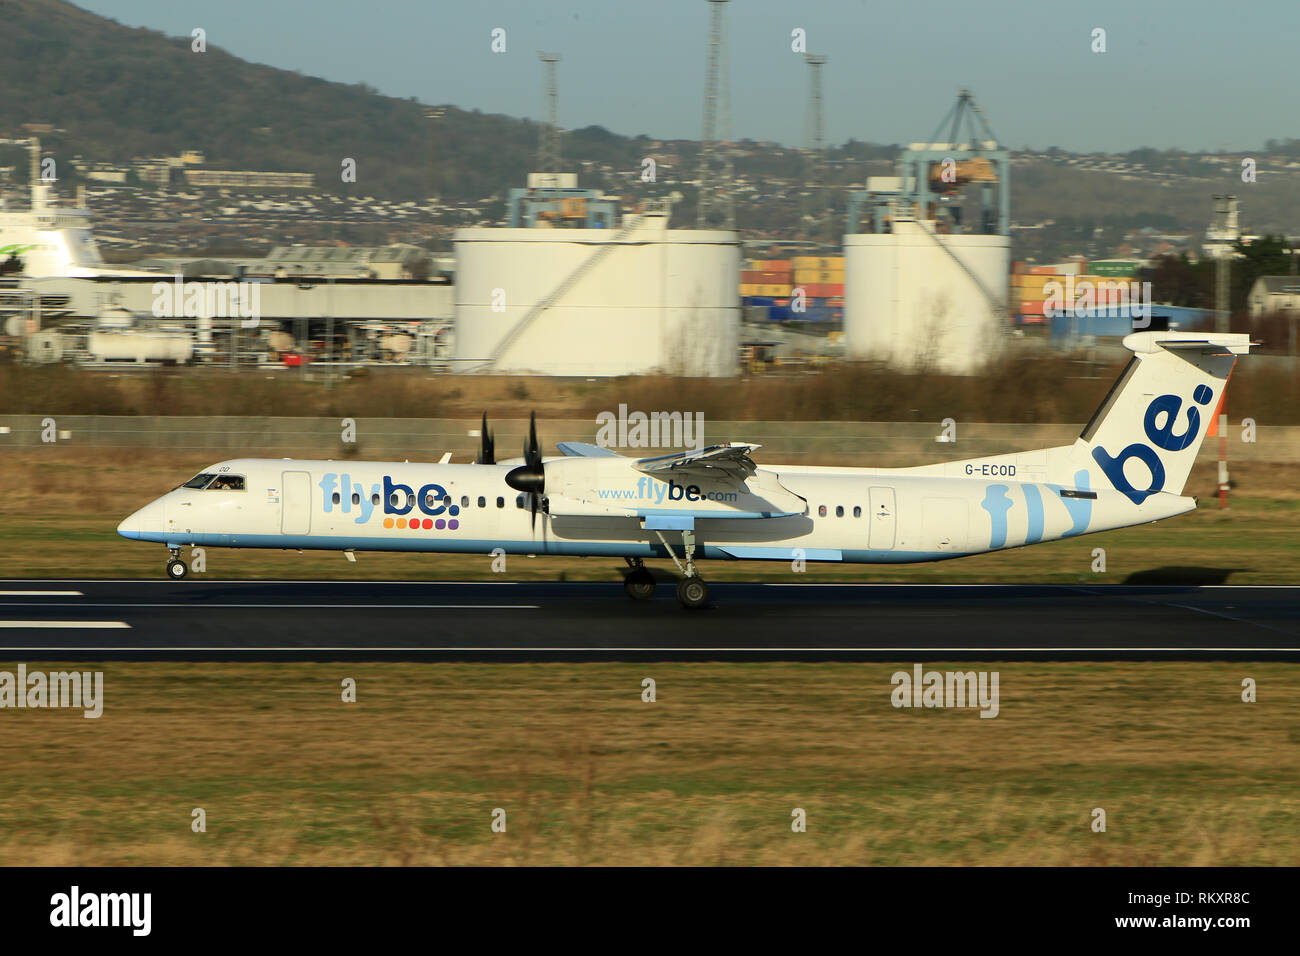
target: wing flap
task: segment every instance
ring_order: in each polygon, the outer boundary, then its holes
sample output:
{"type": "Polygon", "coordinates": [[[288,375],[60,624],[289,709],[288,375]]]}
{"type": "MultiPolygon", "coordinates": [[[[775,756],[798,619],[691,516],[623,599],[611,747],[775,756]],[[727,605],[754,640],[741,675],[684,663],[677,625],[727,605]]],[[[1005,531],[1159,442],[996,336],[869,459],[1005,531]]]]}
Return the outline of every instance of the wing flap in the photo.
{"type": "Polygon", "coordinates": [[[751,452],[761,446],[748,443],[724,443],[699,449],[670,455],[639,459],[633,465],[637,470],[656,477],[666,477],[671,474],[689,475],[705,480],[725,477],[736,482],[742,482],[756,473],[757,467],[750,456],[751,452]]]}
{"type": "Polygon", "coordinates": [[[558,442],[556,447],[567,457],[599,457],[606,458],[610,457],[617,458],[625,457],[608,448],[584,442],[563,441],[565,442],[558,442]]]}

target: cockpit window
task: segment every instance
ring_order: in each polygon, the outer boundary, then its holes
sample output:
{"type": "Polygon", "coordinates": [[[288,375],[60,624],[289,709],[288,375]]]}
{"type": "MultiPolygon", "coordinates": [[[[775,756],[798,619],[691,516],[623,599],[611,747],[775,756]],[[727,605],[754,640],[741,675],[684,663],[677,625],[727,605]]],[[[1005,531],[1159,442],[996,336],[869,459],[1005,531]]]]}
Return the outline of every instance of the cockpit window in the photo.
{"type": "Polygon", "coordinates": [[[224,490],[226,491],[245,490],[245,477],[237,475],[222,474],[217,477],[206,490],[224,490]]]}
{"type": "Polygon", "coordinates": [[[216,475],[213,473],[201,473],[183,484],[181,487],[192,489],[203,489],[216,475]]]}

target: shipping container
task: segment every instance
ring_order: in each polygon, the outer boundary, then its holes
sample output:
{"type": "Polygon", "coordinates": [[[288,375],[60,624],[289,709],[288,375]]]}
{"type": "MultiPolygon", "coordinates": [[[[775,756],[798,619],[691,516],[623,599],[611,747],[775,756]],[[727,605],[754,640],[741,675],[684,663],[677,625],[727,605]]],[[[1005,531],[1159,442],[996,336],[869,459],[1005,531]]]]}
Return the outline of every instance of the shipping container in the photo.
{"type": "Polygon", "coordinates": [[[1027,273],[1031,275],[1056,275],[1058,272],[1057,267],[1049,265],[1045,266],[1041,265],[1036,265],[1028,267],[1027,273]]]}
{"type": "Polygon", "coordinates": [[[1049,284],[1054,282],[1064,284],[1068,277],[1056,275],[1036,275],[1016,277],[1021,280],[1013,286],[1027,293],[1034,293],[1039,292],[1049,284]]]}
{"type": "Polygon", "coordinates": [[[777,271],[763,270],[746,270],[741,273],[741,282],[751,284],[785,284],[790,282],[790,274],[777,271]]]}
{"type": "Polygon", "coordinates": [[[844,256],[836,257],[795,257],[791,260],[794,270],[808,269],[817,270],[842,269],[844,265],[844,256]]]}
{"type": "Polygon", "coordinates": [[[842,284],[844,280],[844,269],[815,270],[809,269],[796,269],[793,274],[793,280],[795,284],[815,283],[813,284],[837,283],[842,284]]]}
{"type": "Polygon", "coordinates": [[[844,283],[805,283],[795,285],[795,289],[802,289],[806,298],[826,298],[844,296],[844,283]]]}
{"type": "Polygon", "coordinates": [[[1136,275],[1141,263],[1135,260],[1113,260],[1109,261],[1096,261],[1090,264],[1093,274],[1110,278],[1121,277],[1131,277],[1136,275]]]}
{"type": "Polygon", "coordinates": [[[773,272],[777,272],[789,274],[793,268],[791,260],[785,259],[769,259],[765,260],[754,260],[753,267],[758,270],[773,272]]]}
{"type": "Polygon", "coordinates": [[[788,284],[772,283],[742,283],[740,287],[740,294],[744,296],[777,297],[790,295],[791,288],[788,284]]]}

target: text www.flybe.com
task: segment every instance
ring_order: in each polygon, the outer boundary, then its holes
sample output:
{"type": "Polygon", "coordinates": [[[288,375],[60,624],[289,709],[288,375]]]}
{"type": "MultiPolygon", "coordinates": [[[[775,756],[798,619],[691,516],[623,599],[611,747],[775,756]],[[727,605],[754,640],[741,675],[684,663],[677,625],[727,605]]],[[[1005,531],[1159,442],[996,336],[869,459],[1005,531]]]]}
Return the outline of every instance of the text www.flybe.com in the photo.
{"type": "Polygon", "coordinates": [[[667,483],[655,481],[648,477],[641,477],[634,488],[612,489],[597,489],[599,498],[621,500],[648,500],[656,504],[669,500],[733,502],[737,500],[737,492],[723,492],[703,491],[695,484],[681,485],[671,480],[667,483]]]}

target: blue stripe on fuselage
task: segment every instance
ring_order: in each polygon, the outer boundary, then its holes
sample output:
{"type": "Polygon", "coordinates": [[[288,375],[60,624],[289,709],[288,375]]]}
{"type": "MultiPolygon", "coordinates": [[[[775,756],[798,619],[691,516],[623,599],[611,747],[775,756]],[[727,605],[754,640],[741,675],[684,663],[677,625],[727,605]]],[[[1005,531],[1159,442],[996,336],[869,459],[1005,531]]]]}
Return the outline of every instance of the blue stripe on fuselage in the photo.
{"type": "MultiPolygon", "coordinates": [[[[340,551],[344,550],[431,553],[489,554],[497,547],[514,554],[542,554],[576,556],[642,557],[667,557],[662,544],[636,541],[615,542],[567,541],[551,538],[544,540],[513,540],[442,537],[366,537],[272,534],[234,534],[188,533],[184,535],[132,531],[119,533],[131,539],[161,543],[174,547],[194,546],[263,549],[340,551]]],[[[968,552],[843,550],[841,559],[847,563],[916,563],[965,556],[968,552]]],[[[705,544],[696,549],[696,556],[706,559],[736,560],[726,549],[749,546],[721,544],[705,544]]],[[[789,561],[795,544],[787,548],[772,549],[773,559],[789,561]]],[[[684,550],[676,544],[673,550],[680,555],[684,550]]],[[[817,548],[807,554],[820,553],[817,548]]]]}

